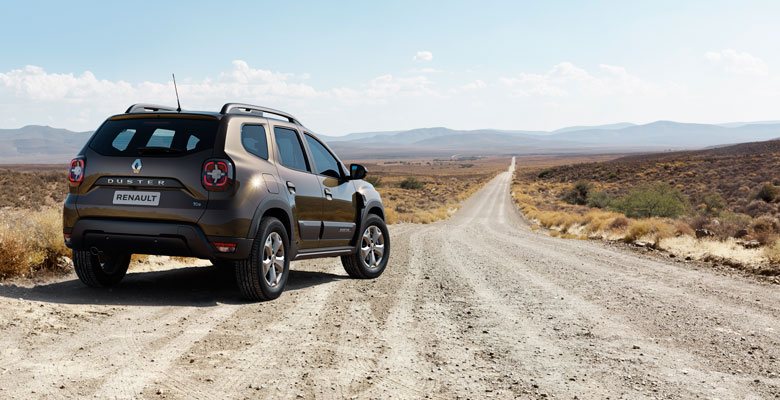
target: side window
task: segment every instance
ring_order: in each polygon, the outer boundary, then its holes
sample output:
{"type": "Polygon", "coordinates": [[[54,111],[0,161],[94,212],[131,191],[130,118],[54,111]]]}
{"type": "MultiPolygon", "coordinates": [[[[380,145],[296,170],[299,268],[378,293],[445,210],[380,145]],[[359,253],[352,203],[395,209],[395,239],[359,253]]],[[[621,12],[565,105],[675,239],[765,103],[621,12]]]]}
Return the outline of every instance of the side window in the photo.
{"type": "Polygon", "coordinates": [[[111,146],[120,151],[126,150],[131,140],[136,133],[136,129],[127,129],[120,132],[114,139],[111,146]]]}
{"type": "Polygon", "coordinates": [[[307,134],[305,137],[313,158],[314,160],[314,168],[317,174],[339,178],[341,177],[339,163],[333,155],[317,140],[313,137],[307,134]]]}
{"type": "Polygon", "coordinates": [[[308,171],[307,164],[302,145],[296,132],[290,129],[279,127],[274,127],[274,135],[281,159],[280,161],[283,166],[293,169],[308,171]]]}
{"type": "Polygon", "coordinates": [[[244,125],[241,129],[241,138],[242,144],[247,151],[259,157],[268,160],[268,148],[265,128],[260,125],[244,125]]]}

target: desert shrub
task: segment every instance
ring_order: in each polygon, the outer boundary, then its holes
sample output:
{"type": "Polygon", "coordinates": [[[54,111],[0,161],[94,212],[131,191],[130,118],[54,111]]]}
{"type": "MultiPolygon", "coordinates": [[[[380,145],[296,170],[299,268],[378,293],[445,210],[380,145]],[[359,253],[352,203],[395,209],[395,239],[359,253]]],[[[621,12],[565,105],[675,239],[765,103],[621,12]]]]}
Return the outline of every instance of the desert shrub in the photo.
{"type": "Polygon", "coordinates": [[[724,209],[725,205],[725,202],[721,196],[717,193],[713,192],[709,192],[702,195],[703,213],[710,216],[719,216],[724,209]]]}
{"type": "Polygon", "coordinates": [[[608,228],[615,231],[620,231],[624,230],[628,227],[630,223],[629,219],[624,216],[619,216],[615,218],[608,224],[608,228]]]}
{"type": "Polygon", "coordinates": [[[675,232],[675,227],[663,221],[655,220],[639,220],[641,221],[636,221],[630,226],[625,238],[626,241],[633,242],[646,237],[652,241],[652,245],[657,247],[660,240],[674,236],[675,232]]]}
{"type": "Polygon", "coordinates": [[[541,170],[537,176],[540,179],[545,177],[555,171],[555,169],[553,168],[549,168],[547,169],[541,170]]]}
{"type": "Polygon", "coordinates": [[[381,177],[374,176],[370,176],[365,178],[365,180],[371,184],[376,188],[382,187],[382,181],[381,177]]]}
{"type": "Polygon", "coordinates": [[[754,218],[764,215],[770,214],[774,214],[777,209],[774,205],[768,203],[761,200],[755,200],[750,202],[744,210],[746,214],[754,218]]]}
{"type": "Polygon", "coordinates": [[[596,191],[594,192],[589,192],[587,198],[587,205],[590,207],[604,209],[608,208],[614,199],[614,197],[608,193],[601,191],[596,191]]]}
{"type": "Polygon", "coordinates": [[[589,182],[583,181],[578,181],[569,189],[564,192],[562,196],[562,200],[570,204],[584,205],[587,203],[588,193],[590,192],[591,186],[589,182]]]}
{"type": "Polygon", "coordinates": [[[763,245],[768,245],[774,243],[778,237],[778,232],[780,229],[780,221],[776,218],[769,216],[761,216],[753,221],[751,228],[753,232],[753,237],[763,245]]]}
{"type": "Polygon", "coordinates": [[[628,231],[625,236],[625,240],[633,242],[649,234],[650,232],[650,225],[645,221],[637,221],[631,225],[628,231]]]}
{"type": "Polygon", "coordinates": [[[762,186],[758,191],[755,198],[762,200],[766,202],[771,202],[777,198],[780,193],[780,188],[771,184],[767,183],[762,186]]]}
{"type": "Polygon", "coordinates": [[[405,189],[414,190],[418,190],[423,188],[424,186],[423,182],[422,182],[417,179],[413,177],[409,177],[400,182],[399,187],[405,189]]]}
{"type": "Polygon", "coordinates": [[[712,220],[711,218],[705,215],[697,215],[687,219],[687,222],[691,228],[695,230],[704,229],[708,227],[712,220]]]}
{"type": "Polygon", "coordinates": [[[584,220],[586,232],[590,233],[594,233],[603,231],[607,229],[612,221],[617,218],[622,217],[618,214],[609,212],[597,211],[591,211],[584,215],[584,220]]]}
{"type": "Polygon", "coordinates": [[[780,263],[780,241],[774,241],[772,244],[764,248],[764,256],[772,263],[780,263]]]}
{"type": "Polygon", "coordinates": [[[463,168],[471,168],[475,165],[474,164],[468,163],[464,164],[460,164],[460,167],[463,168]]]}
{"type": "Polygon", "coordinates": [[[70,256],[70,250],[63,244],[61,214],[59,210],[51,209],[45,209],[40,211],[25,211],[3,212],[1,216],[3,221],[0,227],[0,279],[16,276],[30,276],[41,270],[56,270],[58,266],[58,258],[62,256],[70,256]]]}
{"type": "Polygon", "coordinates": [[[678,190],[671,187],[665,183],[658,183],[653,185],[648,185],[632,190],[628,195],[613,202],[612,207],[617,211],[622,213],[631,218],[666,217],[671,218],[675,218],[681,215],[685,212],[687,203],[687,197],[678,190]]]}
{"type": "Polygon", "coordinates": [[[688,223],[681,221],[677,220],[672,223],[675,231],[674,236],[695,236],[695,232],[692,228],[688,223]]]}

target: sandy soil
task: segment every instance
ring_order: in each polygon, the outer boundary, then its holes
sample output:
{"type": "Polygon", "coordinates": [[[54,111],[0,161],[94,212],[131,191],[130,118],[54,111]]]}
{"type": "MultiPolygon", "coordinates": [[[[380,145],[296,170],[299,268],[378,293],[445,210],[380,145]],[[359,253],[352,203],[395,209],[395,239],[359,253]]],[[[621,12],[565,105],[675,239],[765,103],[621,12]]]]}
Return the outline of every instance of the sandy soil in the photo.
{"type": "Polygon", "coordinates": [[[163,398],[184,399],[261,398],[559,398],[563,399],[678,398],[757,399],[780,398],[780,290],[771,284],[614,249],[595,242],[557,239],[529,230],[509,200],[510,173],[503,173],[466,201],[454,218],[428,225],[392,225],[392,256],[386,273],[375,281],[348,280],[337,258],[294,263],[287,292],[271,303],[245,303],[238,298],[232,280],[212,267],[192,265],[173,269],[166,265],[129,274],[121,286],[110,290],[85,289],[73,275],[43,282],[0,285],[0,398],[163,398]]]}

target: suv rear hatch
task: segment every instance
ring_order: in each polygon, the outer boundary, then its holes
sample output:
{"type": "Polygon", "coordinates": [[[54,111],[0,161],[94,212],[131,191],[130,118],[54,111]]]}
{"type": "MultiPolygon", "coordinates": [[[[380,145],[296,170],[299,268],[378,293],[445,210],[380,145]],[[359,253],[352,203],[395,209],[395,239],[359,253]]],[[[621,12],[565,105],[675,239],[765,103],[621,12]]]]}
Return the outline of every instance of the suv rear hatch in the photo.
{"type": "Polygon", "coordinates": [[[79,194],[76,205],[80,218],[143,219],[159,221],[164,220],[191,223],[196,223],[206,209],[209,194],[200,182],[205,161],[212,156],[220,122],[218,118],[206,115],[161,113],[155,114],[116,116],[107,120],[93,136],[83,154],[85,161],[85,177],[78,189],[79,194]]]}

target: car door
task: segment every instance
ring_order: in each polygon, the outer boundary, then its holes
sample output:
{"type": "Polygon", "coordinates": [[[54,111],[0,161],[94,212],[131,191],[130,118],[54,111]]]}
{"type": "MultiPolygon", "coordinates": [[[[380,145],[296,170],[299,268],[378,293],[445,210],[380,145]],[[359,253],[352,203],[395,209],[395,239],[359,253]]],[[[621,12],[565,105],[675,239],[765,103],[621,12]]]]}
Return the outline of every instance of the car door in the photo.
{"type": "Polygon", "coordinates": [[[357,197],[353,182],[347,179],[347,174],[342,164],[327,147],[312,135],[305,132],[304,137],[313,161],[312,170],[318,179],[324,197],[322,218],[323,222],[322,234],[320,240],[320,247],[347,246],[355,234],[357,215],[357,197]]]}
{"type": "Polygon", "coordinates": [[[289,195],[291,208],[297,229],[297,241],[299,250],[318,247],[322,221],[322,204],[324,195],[321,189],[318,177],[311,173],[311,164],[307,157],[302,141],[296,129],[289,126],[275,125],[273,129],[278,162],[277,166],[283,187],[289,195]]]}

